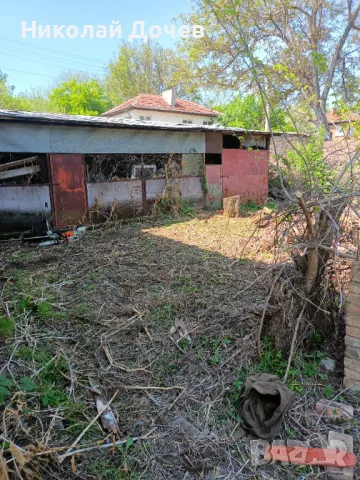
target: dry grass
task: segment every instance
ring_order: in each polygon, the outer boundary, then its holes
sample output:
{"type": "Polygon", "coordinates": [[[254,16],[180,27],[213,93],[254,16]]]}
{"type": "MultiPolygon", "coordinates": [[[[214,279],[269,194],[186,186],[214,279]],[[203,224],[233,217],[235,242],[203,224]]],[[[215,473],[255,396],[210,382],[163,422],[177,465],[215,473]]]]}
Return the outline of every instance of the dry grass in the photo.
{"type": "MultiPolygon", "coordinates": [[[[266,299],[275,266],[265,231],[254,233],[254,218],[229,219],[202,214],[201,218],[175,222],[171,219],[134,221],[105,230],[89,232],[77,243],[46,248],[6,243],[1,252],[1,271],[3,315],[11,317],[15,323],[14,338],[1,339],[0,358],[4,376],[13,380],[14,385],[2,411],[0,434],[23,448],[33,445],[33,458],[26,465],[36,478],[130,479],[163,480],[173,479],[300,478],[297,467],[260,467],[256,472],[250,461],[248,439],[235,442],[233,435],[240,421],[233,402],[246,369],[255,358],[258,324],[266,299]],[[93,396],[87,389],[90,380],[98,385],[108,401],[117,390],[120,391],[112,403],[123,437],[150,435],[128,448],[93,450],[58,464],[57,455],[65,451],[96,415],[93,396]],[[15,393],[24,389],[21,377],[31,378],[35,386],[24,394],[15,393]],[[48,456],[38,453],[62,447],[48,456]]],[[[311,378],[311,389],[299,389],[296,405],[284,423],[281,438],[296,436],[300,441],[327,428],[313,412],[315,398],[319,398],[326,382],[311,378]]],[[[81,440],[81,446],[92,446],[108,437],[97,421],[81,440]]],[[[6,451],[7,466],[16,472],[15,463],[6,451]]],[[[300,473],[308,478],[315,478],[314,470],[300,473]]]]}

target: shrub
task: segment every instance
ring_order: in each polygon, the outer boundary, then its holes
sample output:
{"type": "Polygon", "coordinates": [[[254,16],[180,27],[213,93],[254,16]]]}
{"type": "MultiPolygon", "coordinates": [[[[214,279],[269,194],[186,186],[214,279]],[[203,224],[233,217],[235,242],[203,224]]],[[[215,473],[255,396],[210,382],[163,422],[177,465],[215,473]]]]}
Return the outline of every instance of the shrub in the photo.
{"type": "Polygon", "coordinates": [[[283,161],[288,170],[288,178],[289,184],[295,187],[299,187],[305,190],[312,190],[316,189],[325,193],[329,191],[333,174],[331,170],[324,160],[323,145],[323,132],[321,130],[311,137],[308,145],[300,144],[296,145],[296,150],[289,151],[283,161]]]}

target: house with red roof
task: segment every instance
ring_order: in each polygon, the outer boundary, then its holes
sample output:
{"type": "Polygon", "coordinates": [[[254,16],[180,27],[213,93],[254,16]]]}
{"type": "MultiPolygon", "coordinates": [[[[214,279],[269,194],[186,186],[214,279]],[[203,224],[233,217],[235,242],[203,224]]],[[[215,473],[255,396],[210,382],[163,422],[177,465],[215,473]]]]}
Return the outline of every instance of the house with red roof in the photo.
{"type": "Polygon", "coordinates": [[[197,103],[187,100],[176,98],[176,90],[173,88],[163,92],[162,95],[148,94],[141,94],[110,110],[104,113],[103,116],[121,119],[130,119],[148,122],[152,121],[179,124],[209,125],[216,124],[216,120],[220,113],[197,103]]]}
{"type": "Polygon", "coordinates": [[[354,123],[360,124],[360,115],[354,112],[350,112],[346,114],[342,114],[338,113],[332,108],[327,114],[327,119],[331,133],[332,133],[333,137],[344,137],[348,136],[352,137],[355,132],[354,123]]]}
{"type": "Polygon", "coordinates": [[[349,161],[360,147],[360,142],[358,138],[358,134],[360,122],[360,114],[353,112],[341,113],[333,109],[327,113],[327,119],[330,131],[332,135],[332,140],[324,144],[324,158],[326,162],[330,167],[335,169],[342,168],[347,161],[349,161]]]}

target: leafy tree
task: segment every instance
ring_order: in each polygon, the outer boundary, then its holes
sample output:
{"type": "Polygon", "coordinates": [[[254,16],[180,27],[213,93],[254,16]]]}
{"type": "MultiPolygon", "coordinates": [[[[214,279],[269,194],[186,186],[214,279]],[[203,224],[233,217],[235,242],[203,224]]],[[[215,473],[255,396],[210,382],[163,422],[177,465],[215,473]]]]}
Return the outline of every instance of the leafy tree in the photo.
{"type": "MultiPolygon", "coordinates": [[[[264,130],[266,116],[263,104],[259,95],[251,94],[242,97],[238,96],[229,103],[217,106],[214,106],[214,109],[222,113],[223,115],[219,117],[219,122],[227,126],[231,126],[249,129],[264,130]]],[[[293,131],[293,126],[286,121],[286,114],[281,108],[277,107],[270,115],[270,121],[271,127],[275,130],[293,131]]]]}
{"type": "Polygon", "coordinates": [[[304,0],[206,0],[195,0],[195,11],[181,19],[186,22],[203,25],[206,33],[203,38],[189,39],[185,40],[184,47],[188,53],[190,60],[198,63],[197,78],[205,80],[205,85],[217,85],[223,88],[239,88],[240,84],[262,84],[262,90],[279,99],[276,103],[299,100],[305,100],[315,114],[317,126],[323,125],[325,129],[325,139],[331,138],[326,119],[326,107],[332,87],[344,72],[343,63],[359,65],[359,26],[360,2],[353,0],[312,1],[304,0]]]}
{"type": "Polygon", "coordinates": [[[176,86],[178,96],[185,97],[190,95],[195,91],[188,83],[186,87],[182,81],[187,65],[172,49],[164,48],[156,43],[141,44],[121,42],[117,55],[115,59],[109,62],[108,69],[105,79],[106,90],[111,101],[115,104],[119,104],[129,99],[142,93],[155,94],[159,94],[166,89],[176,86]]]}
{"type": "Polygon", "coordinates": [[[61,112],[70,114],[89,115],[97,116],[101,114],[110,108],[110,103],[106,96],[103,88],[98,81],[94,79],[87,82],[78,82],[74,79],[67,82],[62,83],[59,87],[55,88],[50,94],[50,99],[61,112]]]}
{"type": "Polygon", "coordinates": [[[9,85],[7,80],[8,76],[4,73],[0,71],[0,108],[2,108],[9,109],[14,108],[14,102],[13,95],[14,87],[9,85]]]}
{"type": "Polygon", "coordinates": [[[288,170],[287,175],[287,179],[294,189],[298,188],[321,191],[328,194],[334,179],[334,173],[327,164],[324,159],[323,150],[323,131],[321,129],[309,138],[309,143],[305,145],[301,144],[297,144],[295,150],[289,151],[283,161],[288,170]]]}
{"type": "Polygon", "coordinates": [[[48,91],[44,89],[32,89],[15,95],[15,87],[8,84],[7,75],[0,72],[0,108],[30,111],[56,111],[56,107],[50,102],[48,91]]]}

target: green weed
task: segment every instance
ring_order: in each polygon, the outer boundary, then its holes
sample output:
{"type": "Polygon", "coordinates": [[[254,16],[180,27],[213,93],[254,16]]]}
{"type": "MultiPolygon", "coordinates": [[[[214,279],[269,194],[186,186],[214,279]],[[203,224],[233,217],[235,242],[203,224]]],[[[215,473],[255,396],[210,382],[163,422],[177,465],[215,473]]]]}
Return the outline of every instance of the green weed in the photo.
{"type": "Polygon", "coordinates": [[[17,311],[20,313],[24,313],[24,311],[33,311],[35,307],[35,304],[32,298],[27,296],[28,297],[21,297],[17,305],[17,311]]]}
{"type": "Polygon", "coordinates": [[[175,374],[180,370],[179,355],[182,355],[181,352],[178,356],[178,353],[165,353],[156,360],[153,365],[153,370],[154,374],[157,378],[160,383],[166,383],[166,380],[171,376],[175,374]]]}
{"type": "Polygon", "coordinates": [[[225,336],[221,338],[210,338],[205,335],[201,336],[201,342],[202,352],[198,351],[198,358],[200,359],[204,353],[205,357],[206,355],[208,361],[210,365],[216,365],[220,363],[221,359],[221,352],[227,345],[231,344],[232,340],[229,337],[225,336]]]}
{"type": "Polygon", "coordinates": [[[9,338],[13,337],[15,326],[14,322],[10,319],[2,316],[0,316],[0,338],[9,338]]]}
{"type": "Polygon", "coordinates": [[[219,201],[209,201],[203,206],[203,210],[208,211],[215,211],[223,209],[222,200],[217,200],[219,201]]]}
{"type": "Polygon", "coordinates": [[[27,288],[29,284],[29,280],[27,274],[24,270],[16,268],[14,268],[11,273],[12,275],[13,280],[12,280],[14,285],[18,290],[22,291],[26,291],[27,288]]]}
{"type": "Polygon", "coordinates": [[[39,365],[40,367],[44,365],[51,360],[52,356],[49,350],[45,349],[41,349],[35,350],[28,346],[23,345],[16,350],[15,357],[21,359],[25,361],[33,361],[39,365]]]}
{"type": "Polygon", "coordinates": [[[11,255],[11,260],[17,263],[25,262],[26,261],[31,260],[37,256],[37,252],[35,251],[28,251],[26,252],[17,252],[11,255]]]}
{"type": "Polygon", "coordinates": [[[175,311],[173,305],[166,303],[161,306],[154,309],[150,312],[150,315],[153,322],[160,325],[170,329],[173,324],[175,317],[175,311]]]}
{"type": "Polygon", "coordinates": [[[180,206],[180,211],[181,215],[186,216],[194,216],[195,210],[193,206],[189,200],[187,198],[180,206]]]}
{"type": "MultiPolygon", "coordinates": [[[[272,341],[268,337],[264,337],[262,345],[262,353],[257,362],[248,368],[241,368],[238,372],[237,377],[233,384],[233,389],[230,395],[233,401],[237,401],[242,391],[247,377],[257,373],[267,373],[276,375],[281,379],[285,374],[288,362],[283,358],[282,353],[274,348],[272,341]]],[[[313,379],[317,377],[323,380],[327,379],[327,375],[318,372],[319,361],[325,356],[320,352],[316,351],[312,354],[306,354],[295,357],[289,370],[287,381],[290,390],[296,391],[300,394],[303,394],[305,384],[307,379],[313,379]]]]}
{"type": "Polygon", "coordinates": [[[190,282],[187,278],[181,277],[179,279],[179,285],[178,289],[183,292],[186,293],[195,293],[199,292],[199,288],[196,286],[190,283],[190,282]]]}
{"type": "Polygon", "coordinates": [[[50,303],[46,302],[42,302],[37,305],[36,312],[40,317],[48,319],[61,320],[66,320],[67,316],[66,312],[60,312],[54,309],[54,308],[50,303]]]}
{"type": "Polygon", "coordinates": [[[87,466],[86,470],[90,475],[95,476],[104,480],[135,480],[139,477],[135,473],[131,471],[127,465],[124,465],[124,459],[120,456],[118,457],[114,456],[110,460],[109,458],[101,459],[97,459],[93,461],[87,466]]]}
{"type": "Polygon", "coordinates": [[[334,397],[334,393],[335,393],[333,388],[332,385],[329,384],[325,386],[324,391],[324,396],[328,399],[330,399],[334,397]]]}
{"type": "Polygon", "coordinates": [[[0,404],[3,404],[5,401],[5,397],[6,397],[12,394],[11,393],[10,388],[14,386],[14,382],[3,375],[0,374],[0,404]]]}
{"type": "Polygon", "coordinates": [[[247,203],[241,205],[242,211],[243,209],[245,213],[253,213],[261,209],[262,208],[260,205],[254,204],[256,203],[252,200],[250,198],[247,202],[247,203]]]}
{"type": "Polygon", "coordinates": [[[64,375],[68,374],[68,366],[63,358],[55,357],[47,350],[40,350],[34,351],[31,347],[23,346],[16,351],[15,356],[27,362],[32,362],[40,372],[33,380],[24,377],[20,380],[19,384],[22,390],[29,392],[38,392],[40,397],[41,402],[44,407],[51,406],[55,407],[60,405],[67,401],[66,389],[67,381],[64,375]]]}

